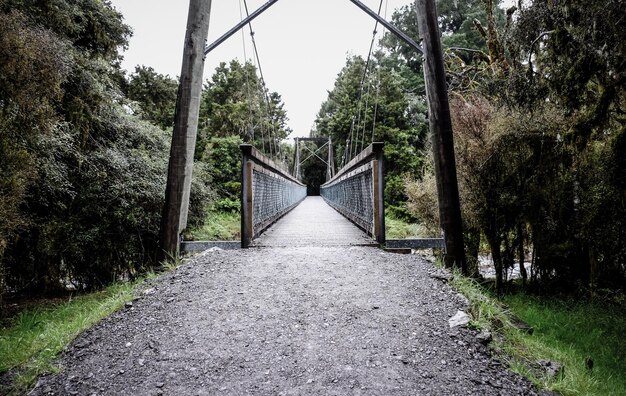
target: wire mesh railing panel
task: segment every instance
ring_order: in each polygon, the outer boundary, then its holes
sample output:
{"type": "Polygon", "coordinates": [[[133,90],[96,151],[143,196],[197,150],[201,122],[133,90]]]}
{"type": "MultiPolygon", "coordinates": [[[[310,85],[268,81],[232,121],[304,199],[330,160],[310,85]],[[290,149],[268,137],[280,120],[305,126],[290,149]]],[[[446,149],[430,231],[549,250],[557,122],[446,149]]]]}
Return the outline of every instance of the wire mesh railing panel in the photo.
{"type": "Polygon", "coordinates": [[[320,193],[327,203],[370,235],[375,238],[378,243],[383,244],[385,240],[384,199],[384,181],[383,142],[374,142],[350,161],[333,177],[320,188],[320,193]]]}
{"type": "Polygon", "coordinates": [[[374,211],[373,168],[370,163],[363,166],[345,177],[330,185],[322,187],[321,192],[321,196],[334,208],[346,217],[371,234],[374,227],[374,211]]]}
{"type": "Polygon", "coordinates": [[[252,186],[253,196],[252,200],[253,212],[253,225],[254,235],[258,235],[262,230],[274,222],[302,200],[306,197],[306,186],[295,183],[279,175],[266,170],[261,167],[255,166],[252,175],[252,186]]]}
{"type": "Polygon", "coordinates": [[[241,203],[241,246],[245,248],[249,246],[254,238],[258,236],[269,226],[292,209],[306,197],[306,186],[301,183],[287,172],[281,169],[277,164],[250,145],[245,144],[240,146],[242,154],[242,180],[241,203]]]}

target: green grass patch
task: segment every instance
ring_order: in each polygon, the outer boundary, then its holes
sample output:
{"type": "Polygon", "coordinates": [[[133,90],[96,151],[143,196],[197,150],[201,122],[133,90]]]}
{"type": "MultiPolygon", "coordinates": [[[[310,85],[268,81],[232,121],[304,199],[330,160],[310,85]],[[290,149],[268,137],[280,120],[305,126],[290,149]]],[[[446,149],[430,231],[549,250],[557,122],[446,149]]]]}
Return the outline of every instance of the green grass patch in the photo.
{"type": "Polygon", "coordinates": [[[240,240],[240,214],[235,212],[212,211],[208,213],[203,226],[188,230],[185,234],[185,240],[210,241],[214,241],[221,240],[225,241],[232,240],[240,240]]]}
{"type": "Polygon", "coordinates": [[[615,305],[589,301],[554,298],[548,299],[519,293],[505,297],[504,301],[510,308],[512,312],[534,328],[533,338],[539,343],[546,346],[545,351],[549,353],[548,358],[560,361],[565,365],[565,374],[562,382],[556,390],[568,395],[626,395],[626,339],[624,335],[626,328],[626,309],[615,305]],[[591,359],[594,368],[589,369],[586,364],[591,359]]]}
{"type": "Polygon", "coordinates": [[[489,291],[470,279],[455,274],[452,286],[468,298],[470,305],[469,311],[473,319],[470,325],[478,328],[491,330],[495,335],[492,345],[513,370],[527,377],[541,388],[553,390],[565,395],[626,395],[626,344],[623,333],[626,328],[626,316],[623,308],[584,301],[572,301],[516,294],[506,296],[501,302],[490,295],[489,291]],[[563,365],[562,375],[550,377],[537,365],[540,360],[556,361],[563,365]],[[513,318],[520,318],[534,329],[533,333],[529,334],[518,329],[513,318]],[[588,369],[585,362],[590,357],[593,361],[593,369],[588,369]]]}
{"type": "Polygon", "coordinates": [[[11,389],[0,389],[0,393],[15,394],[22,394],[30,387],[38,376],[45,372],[55,371],[52,362],[60,351],[83,331],[91,327],[96,323],[122,307],[127,302],[132,300],[134,285],[129,283],[113,285],[99,292],[71,298],[64,302],[51,307],[30,309],[19,313],[8,327],[0,328],[0,374],[13,369],[17,370],[11,389]]]}
{"type": "Polygon", "coordinates": [[[392,216],[386,216],[385,221],[386,239],[398,239],[417,238],[421,236],[426,235],[424,229],[420,224],[412,223],[408,223],[402,220],[396,218],[392,216]]]}

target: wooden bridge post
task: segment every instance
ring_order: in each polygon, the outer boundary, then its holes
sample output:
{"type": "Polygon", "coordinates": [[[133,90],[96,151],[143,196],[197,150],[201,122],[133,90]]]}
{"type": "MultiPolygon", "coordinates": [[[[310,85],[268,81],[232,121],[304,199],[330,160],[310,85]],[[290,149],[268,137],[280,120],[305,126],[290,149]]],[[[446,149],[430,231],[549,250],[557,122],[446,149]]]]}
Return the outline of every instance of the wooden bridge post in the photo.
{"type": "Polygon", "coordinates": [[[252,151],[252,145],[246,144],[242,144],[240,147],[242,154],[241,183],[241,247],[246,249],[250,245],[254,236],[253,221],[253,181],[252,177],[253,167],[253,163],[251,159],[252,151]]]}
{"type": "Polygon", "coordinates": [[[440,223],[444,233],[446,252],[444,256],[444,262],[447,267],[456,266],[467,274],[467,266],[465,257],[463,232],[455,157],[453,133],[447,91],[446,75],[440,39],[436,6],[434,0],[416,0],[416,7],[419,33],[423,40],[424,56],[424,72],[429,112],[429,121],[432,140],[438,194],[440,223]]]}
{"type": "Polygon", "coordinates": [[[327,163],[326,182],[333,178],[335,174],[334,158],[334,154],[331,137],[329,135],[328,140],[328,158],[327,163]]]}
{"type": "Polygon", "coordinates": [[[160,239],[161,248],[160,259],[178,258],[179,253],[180,235],[187,225],[187,219],[199,113],[199,107],[202,88],[205,43],[208,33],[211,5],[211,0],[190,0],[180,80],[176,105],[174,128],[172,138],[165,195],[165,203],[161,222],[160,239]]]}
{"type": "Polygon", "coordinates": [[[383,149],[384,144],[379,142],[373,142],[372,146],[375,157],[373,164],[373,189],[374,197],[373,201],[374,205],[374,228],[373,232],[375,238],[379,244],[384,244],[386,240],[385,229],[384,191],[384,172],[383,149]]]}
{"type": "Polygon", "coordinates": [[[301,181],[301,173],[300,154],[299,139],[297,136],[295,139],[295,151],[294,156],[295,154],[294,167],[294,176],[297,180],[301,181]]]}

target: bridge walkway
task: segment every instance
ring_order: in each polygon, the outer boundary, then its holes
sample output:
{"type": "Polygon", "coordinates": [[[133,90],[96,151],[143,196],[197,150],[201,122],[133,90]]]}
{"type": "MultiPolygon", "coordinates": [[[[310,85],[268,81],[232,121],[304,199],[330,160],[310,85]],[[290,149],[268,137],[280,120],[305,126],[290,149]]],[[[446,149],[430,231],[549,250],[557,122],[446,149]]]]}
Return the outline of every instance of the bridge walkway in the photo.
{"type": "Polygon", "coordinates": [[[294,209],[278,221],[251,243],[255,247],[294,247],[317,246],[321,247],[342,246],[351,246],[376,245],[374,240],[327,204],[321,196],[309,196],[294,209]]]}

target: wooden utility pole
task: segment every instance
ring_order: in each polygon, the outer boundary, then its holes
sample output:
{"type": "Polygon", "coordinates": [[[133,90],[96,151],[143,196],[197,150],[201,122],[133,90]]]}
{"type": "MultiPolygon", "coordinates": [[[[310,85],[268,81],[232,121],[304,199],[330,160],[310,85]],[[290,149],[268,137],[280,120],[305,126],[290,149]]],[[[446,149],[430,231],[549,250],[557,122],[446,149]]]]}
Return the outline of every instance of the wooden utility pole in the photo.
{"type": "Polygon", "coordinates": [[[423,41],[424,59],[424,72],[429,112],[429,121],[432,140],[438,195],[440,223],[443,230],[446,247],[444,262],[447,267],[455,266],[462,269],[463,273],[467,273],[467,267],[464,249],[464,242],[454,147],[454,143],[448,98],[446,78],[435,0],[416,0],[416,7],[419,33],[423,41]]]}
{"type": "Polygon", "coordinates": [[[177,258],[179,251],[180,235],[187,225],[187,219],[191,186],[193,163],[196,140],[203,75],[205,45],[208,33],[211,5],[211,0],[190,0],[179,87],[176,105],[175,120],[171,146],[165,197],[165,204],[162,217],[160,234],[161,250],[160,259],[177,258]]]}

